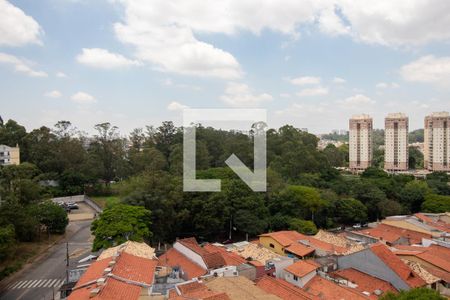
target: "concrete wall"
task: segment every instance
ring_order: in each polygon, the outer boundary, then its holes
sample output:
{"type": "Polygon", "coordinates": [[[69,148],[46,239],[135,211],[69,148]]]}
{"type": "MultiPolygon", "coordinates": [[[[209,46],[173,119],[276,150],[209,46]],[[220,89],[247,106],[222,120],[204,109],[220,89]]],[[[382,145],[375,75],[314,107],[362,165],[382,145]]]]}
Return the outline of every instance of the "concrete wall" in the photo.
{"type": "Polygon", "coordinates": [[[410,288],[406,283],[379,258],[369,249],[367,249],[345,256],[338,257],[338,268],[341,269],[353,268],[362,272],[386,281],[391,283],[396,289],[401,290],[409,290],[410,288]]]}
{"type": "Polygon", "coordinates": [[[274,239],[272,237],[266,236],[260,236],[259,239],[259,243],[262,245],[266,248],[276,253],[281,255],[285,255],[284,248],[283,246],[274,239]],[[270,245],[271,244],[275,247],[271,247],[270,245]]]}
{"type": "Polygon", "coordinates": [[[284,271],[284,280],[285,280],[290,283],[299,287],[302,288],[317,274],[316,271],[311,272],[302,277],[297,277],[297,280],[294,279],[294,275],[286,271],[284,271]]]}

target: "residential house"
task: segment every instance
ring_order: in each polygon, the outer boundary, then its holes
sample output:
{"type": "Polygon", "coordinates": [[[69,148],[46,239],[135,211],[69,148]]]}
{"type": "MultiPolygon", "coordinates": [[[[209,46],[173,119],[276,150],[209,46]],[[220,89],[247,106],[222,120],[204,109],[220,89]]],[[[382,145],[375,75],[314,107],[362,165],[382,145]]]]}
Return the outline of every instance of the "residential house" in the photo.
{"type": "Polygon", "coordinates": [[[100,255],[98,259],[93,263],[89,267],[76,284],[68,298],[70,300],[97,299],[106,299],[111,300],[118,299],[137,300],[144,296],[150,296],[152,293],[152,289],[156,267],[158,262],[154,254],[154,249],[143,243],[138,243],[129,241],[119,246],[108,250],[100,255]]]}
{"type": "Polygon", "coordinates": [[[292,284],[301,288],[303,288],[313,277],[317,275],[317,269],[320,267],[312,260],[300,260],[284,269],[284,274],[283,279],[292,284]]]}
{"type": "Polygon", "coordinates": [[[5,145],[0,145],[0,165],[16,165],[20,164],[20,149],[18,145],[15,146],[17,147],[12,147],[5,145]]]}
{"type": "Polygon", "coordinates": [[[304,291],[300,288],[281,279],[268,276],[264,276],[259,280],[257,282],[257,286],[267,292],[275,295],[284,300],[306,300],[319,299],[319,298],[309,294],[304,291]]]}
{"type": "Polygon", "coordinates": [[[230,299],[225,292],[216,292],[211,290],[204,284],[198,281],[192,281],[186,282],[178,285],[173,289],[169,293],[168,299],[173,300],[191,299],[206,300],[228,300],[230,299]]]}
{"type": "Polygon", "coordinates": [[[384,223],[380,223],[375,227],[361,230],[356,232],[358,233],[370,236],[375,238],[389,246],[400,245],[408,245],[421,244],[422,239],[429,239],[433,237],[429,234],[408,229],[403,228],[389,225],[384,223]]]}
{"type": "Polygon", "coordinates": [[[425,286],[426,284],[414,271],[385,246],[384,244],[378,243],[379,244],[374,244],[363,250],[347,255],[337,257],[338,265],[338,270],[349,269],[353,269],[385,281],[389,283],[398,290],[408,290],[411,288],[425,286]]]}
{"type": "Polygon", "coordinates": [[[432,245],[428,247],[412,247],[398,246],[393,252],[400,258],[407,261],[417,263],[422,268],[426,270],[427,272],[440,279],[439,281],[429,287],[438,290],[445,295],[450,296],[450,249],[437,245],[432,245]]]}
{"type": "Polygon", "coordinates": [[[318,256],[325,256],[333,254],[342,254],[348,251],[347,248],[334,245],[330,243],[322,241],[311,236],[304,235],[295,231],[279,231],[277,232],[266,233],[259,236],[259,243],[268,249],[269,249],[280,255],[288,255],[299,258],[305,258],[313,255],[318,256]]]}

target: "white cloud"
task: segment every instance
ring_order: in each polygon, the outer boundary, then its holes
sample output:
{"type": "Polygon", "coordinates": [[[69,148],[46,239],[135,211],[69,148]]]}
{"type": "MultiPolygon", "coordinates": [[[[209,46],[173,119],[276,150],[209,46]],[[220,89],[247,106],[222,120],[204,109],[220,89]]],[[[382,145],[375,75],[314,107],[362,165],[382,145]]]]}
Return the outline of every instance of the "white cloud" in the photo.
{"type": "Polygon", "coordinates": [[[72,96],[71,98],[73,102],[80,104],[91,104],[97,102],[96,98],[91,95],[87,93],[83,92],[80,91],[73,95],[72,96]]]}
{"type": "Polygon", "coordinates": [[[319,29],[323,32],[333,36],[341,35],[345,35],[350,33],[350,26],[344,24],[343,20],[336,14],[335,7],[329,7],[321,12],[318,22],[319,24],[319,29]]]}
{"type": "Polygon", "coordinates": [[[22,46],[28,44],[41,44],[40,38],[42,31],[38,23],[31,17],[27,15],[19,8],[4,0],[0,0],[0,46],[22,46]]]}
{"type": "Polygon", "coordinates": [[[337,5],[346,21],[350,24],[353,37],[358,40],[372,44],[378,44],[390,46],[419,45],[428,43],[434,41],[441,41],[450,39],[450,19],[449,15],[450,9],[450,2],[439,0],[404,0],[394,1],[388,0],[368,1],[338,0],[337,5]]]}
{"type": "Polygon", "coordinates": [[[333,79],[333,83],[338,84],[342,84],[346,83],[346,80],[342,78],[338,77],[334,77],[333,79]]]}
{"type": "Polygon", "coordinates": [[[289,98],[292,96],[288,93],[280,93],[279,97],[280,96],[282,98],[289,98]]]}
{"type": "Polygon", "coordinates": [[[362,94],[356,94],[345,99],[337,101],[337,103],[338,103],[345,107],[350,108],[360,108],[366,105],[372,105],[376,103],[376,101],[371,99],[371,98],[362,94]]]}
{"type": "Polygon", "coordinates": [[[173,111],[181,111],[190,107],[186,105],[184,105],[176,101],[172,101],[167,107],[168,110],[173,111]]]}
{"type": "Polygon", "coordinates": [[[437,57],[430,55],[424,56],[402,67],[400,71],[401,76],[407,81],[416,82],[430,83],[448,86],[450,85],[450,57],[437,57]]]}
{"type": "Polygon", "coordinates": [[[128,59],[120,54],[112,53],[105,49],[96,48],[92,48],[88,49],[83,47],[82,53],[77,56],[77,61],[80,63],[90,67],[104,69],[108,70],[127,67],[140,65],[138,61],[128,59]]]}
{"type": "Polygon", "coordinates": [[[314,96],[318,96],[327,95],[328,93],[328,88],[327,88],[319,86],[317,87],[304,89],[297,93],[298,96],[303,97],[314,96]]]}
{"type": "Polygon", "coordinates": [[[53,90],[53,91],[46,92],[44,95],[45,97],[54,98],[59,98],[63,95],[62,94],[61,92],[57,90],[53,90]]]}
{"type": "Polygon", "coordinates": [[[302,76],[304,77],[291,78],[287,79],[291,84],[300,86],[304,85],[307,85],[320,84],[321,80],[321,78],[320,77],[308,76],[302,76]]]}
{"type": "Polygon", "coordinates": [[[380,82],[376,84],[376,88],[381,89],[393,88],[397,88],[400,86],[396,83],[394,82],[388,83],[384,82],[380,82]]]}
{"type": "Polygon", "coordinates": [[[271,95],[266,93],[258,94],[254,94],[248,85],[240,83],[231,82],[226,85],[225,94],[220,97],[226,103],[234,107],[256,107],[265,102],[270,101],[274,98],[271,95]]]}
{"type": "Polygon", "coordinates": [[[64,73],[60,71],[56,73],[56,77],[61,78],[67,78],[68,76],[64,73]]]}
{"type": "Polygon", "coordinates": [[[0,64],[4,64],[13,66],[14,70],[17,72],[23,73],[31,77],[45,77],[49,76],[45,72],[41,71],[37,71],[35,70],[31,67],[32,63],[29,62],[19,58],[15,56],[0,52],[0,64]]]}

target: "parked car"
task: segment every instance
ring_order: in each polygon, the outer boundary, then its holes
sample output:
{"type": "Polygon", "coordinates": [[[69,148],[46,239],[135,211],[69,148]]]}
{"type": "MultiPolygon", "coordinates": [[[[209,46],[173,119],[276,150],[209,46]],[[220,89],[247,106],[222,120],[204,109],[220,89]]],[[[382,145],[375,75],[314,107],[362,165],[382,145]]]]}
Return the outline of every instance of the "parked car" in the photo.
{"type": "Polygon", "coordinates": [[[79,207],[77,203],[72,202],[68,202],[67,205],[70,209],[79,209],[79,207]]]}
{"type": "Polygon", "coordinates": [[[358,224],[353,225],[353,228],[357,229],[361,228],[361,224],[358,223],[358,224]]]}

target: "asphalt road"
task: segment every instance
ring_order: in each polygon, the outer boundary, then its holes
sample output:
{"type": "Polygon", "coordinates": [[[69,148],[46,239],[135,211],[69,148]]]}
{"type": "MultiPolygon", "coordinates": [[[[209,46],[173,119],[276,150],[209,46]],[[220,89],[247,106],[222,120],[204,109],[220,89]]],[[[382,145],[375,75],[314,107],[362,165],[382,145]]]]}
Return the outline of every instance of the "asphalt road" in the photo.
{"type": "Polygon", "coordinates": [[[48,250],[48,253],[40,258],[24,271],[12,277],[13,280],[9,283],[0,292],[0,299],[5,300],[47,300],[54,299],[59,299],[59,294],[58,289],[63,284],[66,277],[66,242],[69,242],[69,247],[70,261],[71,265],[76,265],[78,260],[90,254],[90,250],[92,245],[91,240],[90,227],[91,221],[70,222],[67,231],[68,237],[48,250]]]}

